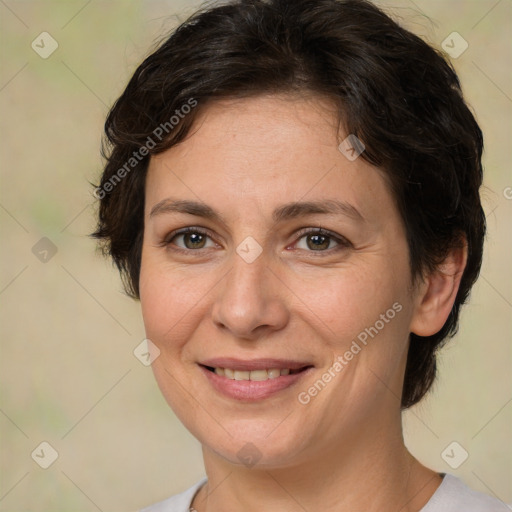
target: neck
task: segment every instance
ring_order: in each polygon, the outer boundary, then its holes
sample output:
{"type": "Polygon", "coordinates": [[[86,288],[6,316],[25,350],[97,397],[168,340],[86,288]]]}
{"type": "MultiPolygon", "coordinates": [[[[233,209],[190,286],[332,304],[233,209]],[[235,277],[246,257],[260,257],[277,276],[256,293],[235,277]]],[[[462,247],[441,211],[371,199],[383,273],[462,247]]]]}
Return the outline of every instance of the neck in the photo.
{"type": "Polygon", "coordinates": [[[286,467],[259,467],[248,468],[230,463],[207,448],[203,448],[208,484],[201,489],[194,501],[194,508],[199,512],[215,512],[237,510],[252,512],[264,510],[278,510],[282,512],[295,512],[299,510],[321,510],[325,512],[351,512],[358,510],[385,512],[389,511],[418,512],[426,504],[441,482],[439,475],[423,466],[409,454],[403,442],[401,429],[383,442],[381,425],[360,432],[350,440],[340,438],[337,446],[330,445],[316,451],[314,458],[309,454],[300,461],[286,467]]]}

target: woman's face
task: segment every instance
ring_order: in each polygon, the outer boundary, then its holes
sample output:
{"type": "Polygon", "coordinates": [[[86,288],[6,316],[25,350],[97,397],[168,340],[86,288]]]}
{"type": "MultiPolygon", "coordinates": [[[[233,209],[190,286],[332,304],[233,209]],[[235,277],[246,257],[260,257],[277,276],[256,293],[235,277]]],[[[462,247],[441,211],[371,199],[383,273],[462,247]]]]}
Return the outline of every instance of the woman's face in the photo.
{"type": "Polygon", "coordinates": [[[262,96],[213,103],[203,110],[188,139],[151,160],[146,183],[145,224],[140,282],[140,296],[147,337],[161,351],[152,366],[161,391],[179,418],[207,449],[236,464],[257,462],[274,467],[290,465],[335,452],[356,442],[372,442],[395,432],[400,420],[400,398],[408,338],[417,300],[412,289],[404,227],[382,173],[349,149],[339,150],[336,128],[332,106],[318,98],[301,99],[283,96],[262,96]]]}

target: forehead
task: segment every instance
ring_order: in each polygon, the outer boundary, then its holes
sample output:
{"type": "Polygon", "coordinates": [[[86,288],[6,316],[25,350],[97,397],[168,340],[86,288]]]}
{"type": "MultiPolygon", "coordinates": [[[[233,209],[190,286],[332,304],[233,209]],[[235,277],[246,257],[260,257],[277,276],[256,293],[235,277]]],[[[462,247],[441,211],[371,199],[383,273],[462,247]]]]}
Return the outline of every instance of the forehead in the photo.
{"type": "Polygon", "coordinates": [[[152,158],[149,166],[146,191],[146,215],[159,202],[168,197],[191,199],[224,208],[231,206],[239,210],[244,204],[250,205],[259,212],[274,210],[276,205],[283,202],[337,199],[347,202],[363,213],[389,206],[391,198],[382,172],[361,158],[351,161],[339,150],[339,143],[348,135],[340,132],[337,112],[333,104],[324,98],[309,96],[268,95],[248,98],[217,101],[205,106],[198,116],[187,138],[179,144],[152,158]]]}
{"type": "Polygon", "coordinates": [[[187,139],[176,147],[176,153],[187,159],[206,151],[211,151],[211,156],[223,160],[225,166],[231,161],[236,159],[236,166],[240,166],[240,160],[251,160],[249,167],[258,165],[258,170],[274,171],[278,162],[282,164],[282,159],[304,158],[304,152],[314,149],[316,157],[328,146],[336,146],[337,128],[337,119],[334,106],[324,98],[310,95],[263,95],[246,98],[221,100],[210,103],[201,110],[187,139]]]}

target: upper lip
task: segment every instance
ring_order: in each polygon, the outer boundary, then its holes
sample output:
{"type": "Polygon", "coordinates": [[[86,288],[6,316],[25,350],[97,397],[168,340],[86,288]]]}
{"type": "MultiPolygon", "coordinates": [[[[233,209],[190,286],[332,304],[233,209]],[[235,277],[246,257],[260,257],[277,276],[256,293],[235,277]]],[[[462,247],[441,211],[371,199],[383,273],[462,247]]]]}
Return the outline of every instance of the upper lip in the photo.
{"type": "Polygon", "coordinates": [[[313,364],[307,362],[284,359],[268,358],[264,358],[245,360],[234,358],[213,358],[211,359],[203,360],[198,364],[214,368],[227,368],[235,370],[246,371],[270,369],[286,369],[295,370],[310,366],[313,364]]]}

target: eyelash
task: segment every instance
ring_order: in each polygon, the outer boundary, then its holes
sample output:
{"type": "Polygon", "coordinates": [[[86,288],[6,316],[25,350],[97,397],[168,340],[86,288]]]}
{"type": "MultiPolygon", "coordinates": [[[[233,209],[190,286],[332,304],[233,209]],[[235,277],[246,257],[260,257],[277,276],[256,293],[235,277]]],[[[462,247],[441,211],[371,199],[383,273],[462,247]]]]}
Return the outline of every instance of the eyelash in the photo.
{"type": "MultiPolygon", "coordinates": [[[[333,240],[339,245],[331,249],[315,251],[313,250],[306,251],[321,257],[324,254],[332,254],[332,253],[345,248],[353,247],[353,245],[347,238],[335,234],[323,228],[319,227],[320,228],[305,228],[296,233],[297,241],[293,243],[295,244],[304,237],[308,235],[321,235],[333,240]]],[[[199,227],[188,227],[173,232],[167,236],[161,245],[167,247],[173,246],[172,241],[178,236],[190,233],[197,233],[208,237],[213,240],[213,238],[207,229],[199,227]]],[[[171,250],[183,253],[199,252],[204,249],[185,249],[174,246],[171,250]]]]}

